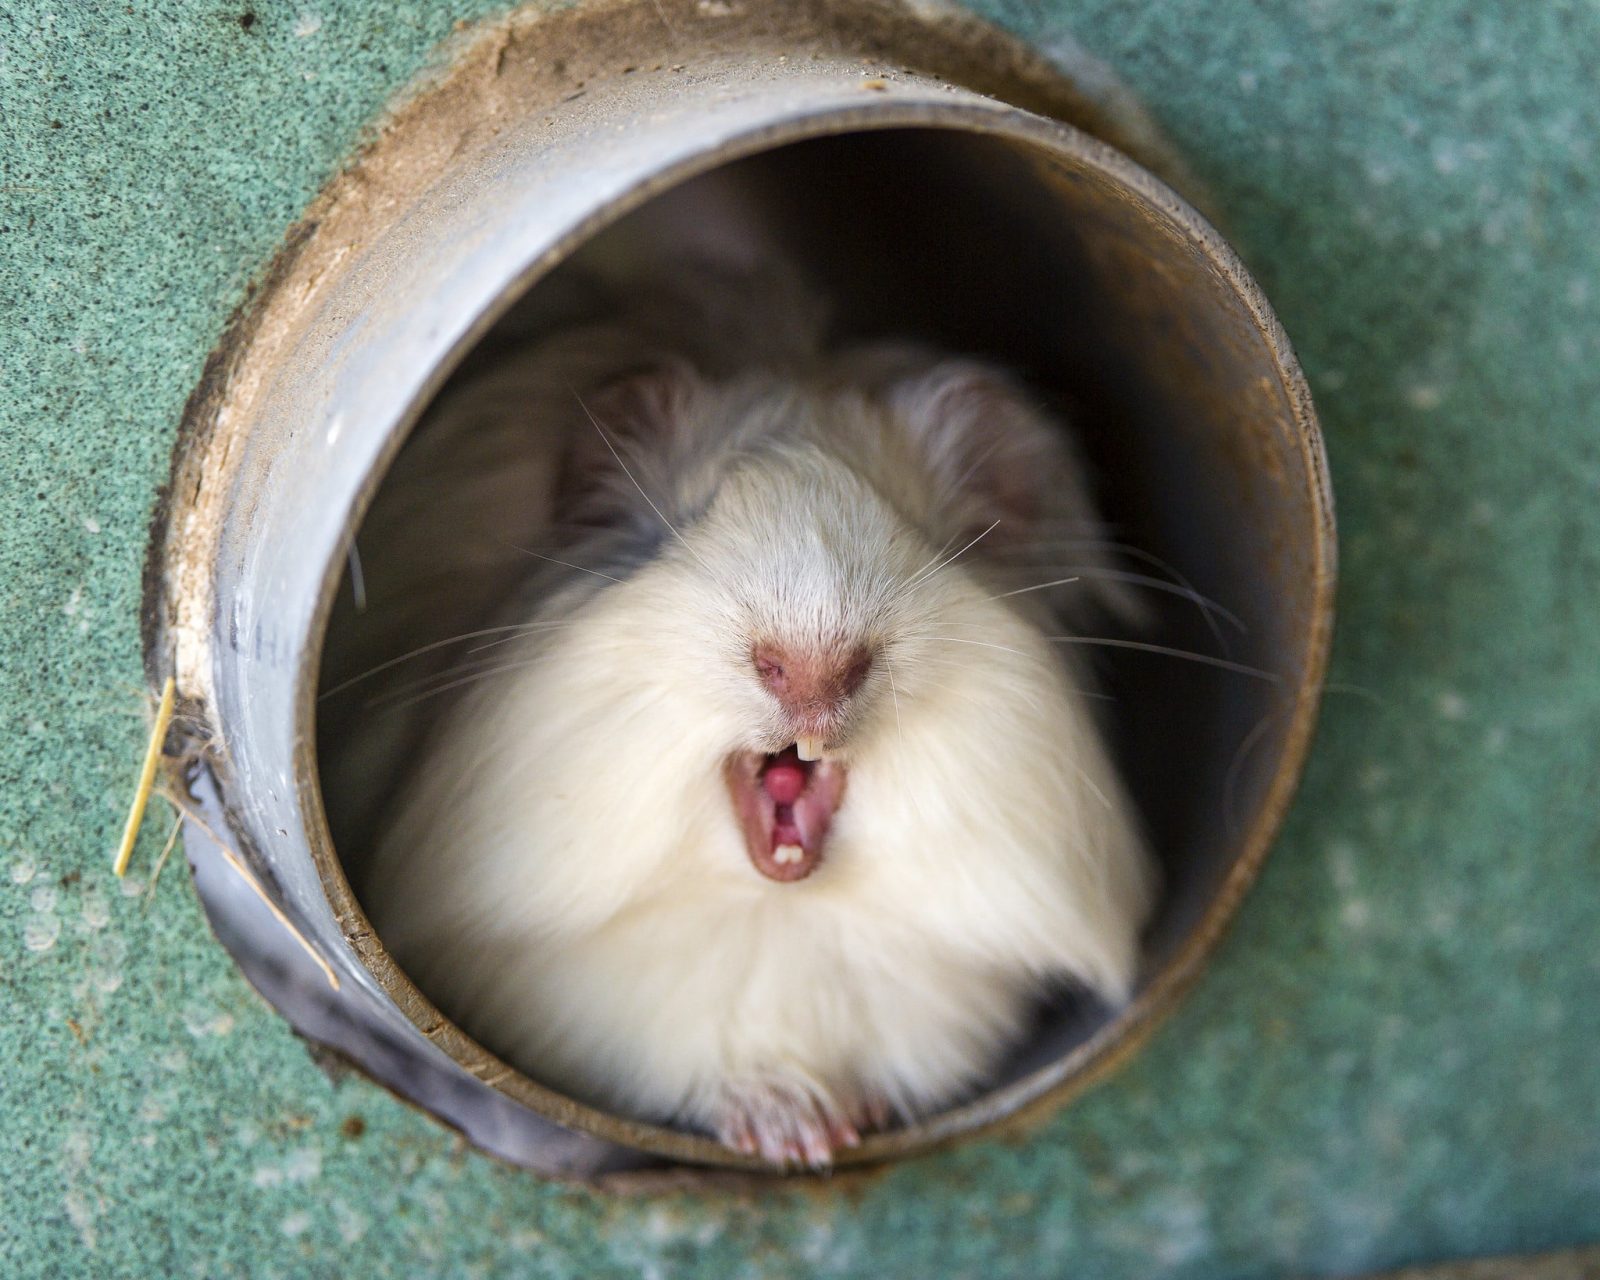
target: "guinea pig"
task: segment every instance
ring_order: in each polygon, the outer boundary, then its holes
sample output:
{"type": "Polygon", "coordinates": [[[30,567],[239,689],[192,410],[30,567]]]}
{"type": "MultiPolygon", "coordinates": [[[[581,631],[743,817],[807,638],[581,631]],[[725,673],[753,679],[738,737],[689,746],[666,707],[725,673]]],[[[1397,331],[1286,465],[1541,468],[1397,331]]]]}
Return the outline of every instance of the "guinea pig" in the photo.
{"type": "MultiPolygon", "coordinates": [[[[818,307],[751,283],[703,282],[627,302],[630,318],[557,334],[452,390],[454,409],[541,459],[522,471],[521,521],[537,527],[477,660],[434,679],[456,698],[417,749],[360,882],[363,901],[384,944],[438,1007],[511,1064],[570,1095],[628,1116],[691,1127],[775,1165],[823,1166],[867,1131],[941,1108],[981,1085],[1017,1044],[1043,992],[1065,985],[1113,1004],[1129,996],[1157,883],[1151,859],[1088,702],[1087,677],[1050,638],[1130,611],[1101,542],[1085,470],[1064,430],[1001,368],[907,343],[830,344],[804,318],[818,307]],[[1075,532],[1079,578],[1051,584],[1063,531],[1075,532]],[[730,320],[730,294],[766,311],[730,320]]],[[[429,537],[450,531],[435,510],[429,537]]]]}

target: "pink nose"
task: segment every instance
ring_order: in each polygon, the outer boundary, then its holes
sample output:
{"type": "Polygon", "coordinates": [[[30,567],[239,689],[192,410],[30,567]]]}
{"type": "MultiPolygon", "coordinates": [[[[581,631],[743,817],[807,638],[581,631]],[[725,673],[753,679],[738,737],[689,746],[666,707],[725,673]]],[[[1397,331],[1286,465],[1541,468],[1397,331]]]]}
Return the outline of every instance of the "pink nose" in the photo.
{"type": "Polygon", "coordinates": [[[830,731],[842,714],[844,704],[862,686],[872,666],[872,653],[866,646],[820,647],[785,646],[765,641],[752,648],[752,662],[760,680],[799,729],[824,734],[830,731]]]}

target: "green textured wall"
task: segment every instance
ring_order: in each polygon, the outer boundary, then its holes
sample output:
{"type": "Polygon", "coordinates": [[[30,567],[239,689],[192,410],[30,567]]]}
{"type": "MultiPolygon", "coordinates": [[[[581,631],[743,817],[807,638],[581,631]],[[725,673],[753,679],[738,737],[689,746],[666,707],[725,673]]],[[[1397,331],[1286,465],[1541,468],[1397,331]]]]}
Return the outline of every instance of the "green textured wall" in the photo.
{"type": "MultiPolygon", "coordinates": [[[[1344,586],[1334,694],[1289,832],[1206,980],[1140,1059],[1024,1145],[982,1144],[829,1189],[620,1199],[549,1185],[463,1150],[451,1136],[359,1079],[328,1080],[212,941],[181,869],[141,899],[106,870],[146,729],[137,610],[146,533],[182,405],[247,282],[374,115],[457,20],[494,10],[485,0],[7,1],[0,15],[0,984],[6,1014],[0,1036],[0,1275],[21,1275],[1068,1276],[1339,1274],[1444,1256],[1551,1247],[1600,1235],[1600,238],[1600,9],[1584,0],[1216,0],[988,0],[980,10],[1062,57],[1087,48],[1126,78],[1211,188],[1217,212],[1281,313],[1320,399],[1340,508],[1344,586]]],[[[164,832],[155,821],[135,862],[147,869],[164,832]]]]}

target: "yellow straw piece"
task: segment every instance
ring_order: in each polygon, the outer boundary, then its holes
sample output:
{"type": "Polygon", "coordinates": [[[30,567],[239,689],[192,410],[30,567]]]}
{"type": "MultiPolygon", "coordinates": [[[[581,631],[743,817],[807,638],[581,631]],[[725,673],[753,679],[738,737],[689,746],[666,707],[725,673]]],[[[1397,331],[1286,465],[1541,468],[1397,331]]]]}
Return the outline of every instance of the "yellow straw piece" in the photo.
{"type": "Polygon", "coordinates": [[[153,786],[155,774],[173,712],[175,699],[175,679],[169,675],[165,682],[145,756],[137,788],[113,866],[114,873],[119,877],[125,875],[153,786]]]}

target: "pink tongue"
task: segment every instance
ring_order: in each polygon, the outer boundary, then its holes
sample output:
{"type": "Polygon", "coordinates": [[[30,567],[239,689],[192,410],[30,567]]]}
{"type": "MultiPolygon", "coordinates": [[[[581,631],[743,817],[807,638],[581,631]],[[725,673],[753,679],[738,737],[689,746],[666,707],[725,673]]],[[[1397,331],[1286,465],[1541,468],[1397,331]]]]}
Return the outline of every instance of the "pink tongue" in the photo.
{"type": "Polygon", "coordinates": [[[806,772],[798,763],[780,760],[766,769],[762,776],[762,783],[769,796],[779,805],[792,805],[804,790],[806,783],[806,772]]]}

